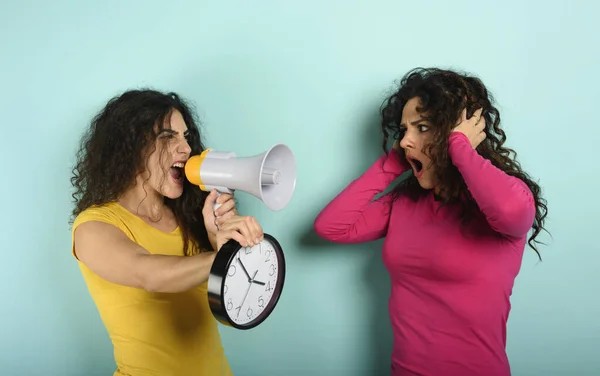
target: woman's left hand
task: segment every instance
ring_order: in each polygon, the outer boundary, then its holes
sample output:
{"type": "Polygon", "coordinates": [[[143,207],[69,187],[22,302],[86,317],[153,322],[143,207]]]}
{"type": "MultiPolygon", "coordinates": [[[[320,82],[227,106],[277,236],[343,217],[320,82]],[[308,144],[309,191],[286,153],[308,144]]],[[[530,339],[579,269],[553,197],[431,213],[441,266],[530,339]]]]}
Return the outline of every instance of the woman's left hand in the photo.
{"type": "Polygon", "coordinates": [[[461,118],[456,126],[453,130],[453,132],[460,132],[466,135],[470,141],[473,149],[476,149],[479,144],[486,138],[485,127],[486,123],[485,118],[481,116],[482,112],[481,108],[474,112],[474,113],[468,120],[467,117],[466,108],[462,113],[461,118]]]}
{"type": "Polygon", "coordinates": [[[219,230],[219,227],[226,221],[234,216],[238,215],[236,208],[236,203],[232,194],[223,193],[217,197],[217,193],[214,189],[206,198],[202,212],[205,226],[210,240],[214,247],[216,243],[216,235],[219,230]],[[220,207],[213,211],[214,202],[220,204],[220,207]]]}

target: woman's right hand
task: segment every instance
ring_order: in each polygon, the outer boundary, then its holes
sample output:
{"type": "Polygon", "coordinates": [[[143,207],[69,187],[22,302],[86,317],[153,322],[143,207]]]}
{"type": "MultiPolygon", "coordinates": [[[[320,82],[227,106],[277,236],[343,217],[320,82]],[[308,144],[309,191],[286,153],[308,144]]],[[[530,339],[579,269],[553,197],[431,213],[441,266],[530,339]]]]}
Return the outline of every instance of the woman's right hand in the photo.
{"type": "Polygon", "coordinates": [[[242,216],[236,215],[226,220],[220,227],[220,230],[216,233],[217,245],[217,251],[220,250],[223,245],[231,239],[234,239],[244,247],[257,245],[261,241],[264,239],[264,234],[262,229],[258,222],[254,217],[248,216],[242,216]]]}

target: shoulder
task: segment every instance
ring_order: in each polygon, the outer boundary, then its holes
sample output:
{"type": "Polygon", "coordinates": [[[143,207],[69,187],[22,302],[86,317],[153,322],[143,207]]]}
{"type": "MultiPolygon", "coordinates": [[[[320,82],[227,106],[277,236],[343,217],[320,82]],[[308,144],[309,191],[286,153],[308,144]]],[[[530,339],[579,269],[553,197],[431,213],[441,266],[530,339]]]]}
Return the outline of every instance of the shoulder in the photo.
{"type": "Polygon", "coordinates": [[[129,238],[133,239],[133,234],[131,230],[130,220],[125,209],[116,202],[110,202],[105,204],[90,206],[78,214],[74,220],[71,231],[73,239],[76,231],[80,226],[90,229],[98,228],[98,223],[108,224],[113,226],[125,233],[129,238]]]}
{"type": "Polygon", "coordinates": [[[77,235],[79,239],[81,236],[92,237],[104,236],[105,233],[126,235],[129,239],[133,240],[133,236],[127,223],[127,217],[124,209],[117,202],[110,202],[105,204],[90,206],[79,213],[74,219],[71,231],[72,243],[72,251],[75,256],[75,248],[76,230],[80,229],[77,235]],[[107,227],[106,224],[114,226],[112,227],[107,227]],[[120,232],[115,232],[115,230],[120,230],[120,232]]]}
{"type": "Polygon", "coordinates": [[[92,221],[99,221],[114,225],[118,227],[124,223],[124,214],[117,203],[111,202],[105,204],[92,206],[87,208],[78,214],[74,220],[72,229],[73,231],[81,224],[92,221]]]}

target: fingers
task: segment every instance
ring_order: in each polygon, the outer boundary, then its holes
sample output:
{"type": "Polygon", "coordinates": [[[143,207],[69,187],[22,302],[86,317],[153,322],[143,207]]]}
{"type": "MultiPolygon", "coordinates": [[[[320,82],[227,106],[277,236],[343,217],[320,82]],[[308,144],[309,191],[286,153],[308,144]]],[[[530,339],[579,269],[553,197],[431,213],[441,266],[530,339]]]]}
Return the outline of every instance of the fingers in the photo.
{"type": "Polygon", "coordinates": [[[215,216],[218,217],[222,216],[227,213],[231,211],[235,208],[236,203],[232,195],[228,194],[222,194],[216,201],[222,205],[215,211],[215,216]],[[224,196],[228,196],[226,197],[224,199],[224,196]]]}
{"type": "Polygon", "coordinates": [[[480,145],[482,141],[483,142],[486,138],[487,137],[485,132],[483,131],[481,132],[480,132],[478,136],[479,136],[479,143],[480,145]]]}
{"type": "Polygon", "coordinates": [[[237,231],[232,229],[230,230],[222,230],[218,233],[217,237],[218,249],[219,251],[223,244],[224,244],[231,239],[235,240],[236,241],[241,245],[244,247],[248,246],[245,237],[237,231]]]}
{"type": "Polygon", "coordinates": [[[476,128],[481,131],[482,131],[482,133],[486,126],[486,122],[485,117],[481,116],[479,119],[477,125],[476,123],[476,128]]]}
{"type": "Polygon", "coordinates": [[[233,195],[228,193],[223,193],[217,198],[216,202],[220,204],[222,204],[229,200],[231,200],[233,199],[233,195]]]}
{"type": "Polygon", "coordinates": [[[258,223],[255,218],[248,216],[233,216],[233,217],[225,221],[221,227],[221,231],[216,236],[223,238],[223,243],[232,238],[239,242],[243,246],[253,246],[259,243],[265,237],[261,227],[258,223]]]}
{"type": "Polygon", "coordinates": [[[215,219],[215,225],[219,227],[221,227],[225,222],[229,220],[233,217],[237,215],[237,211],[234,209],[233,209],[220,216],[215,219]]]}
{"type": "Polygon", "coordinates": [[[212,190],[209,194],[205,200],[204,205],[202,210],[202,214],[205,216],[210,213],[212,212],[214,203],[217,196],[217,194],[216,190],[212,190]]]}

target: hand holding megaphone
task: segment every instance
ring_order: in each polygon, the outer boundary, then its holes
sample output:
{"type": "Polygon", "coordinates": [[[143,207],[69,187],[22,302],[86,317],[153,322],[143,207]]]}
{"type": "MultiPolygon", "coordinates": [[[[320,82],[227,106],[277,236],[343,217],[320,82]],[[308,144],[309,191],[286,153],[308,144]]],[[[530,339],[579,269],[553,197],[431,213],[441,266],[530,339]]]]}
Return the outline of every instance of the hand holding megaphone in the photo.
{"type": "MultiPolygon", "coordinates": [[[[286,268],[283,251],[278,241],[271,235],[264,233],[264,239],[257,245],[250,247],[242,247],[236,240],[231,240],[220,248],[211,267],[208,283],[208,298],[212,313],[221,323],[239,329],[250,329],[262,323],[273,311],[281,294],[285,278],[286,268]]],[[[264,153],[249,157],[238,157],[235,153],[208,149],[196,156],[190,157],[185,166],[185,173],[187,180],[208,192],[214,189],[219,193],[232,193],[238,189],[259,198],[271,211],[279,211],[287,205],[294,193],[296,182],[296,164],[292,151],[285,144],[276,144],[264,153]]],[[[214,210],[221,206],[215,202],[214,210]]]]}

